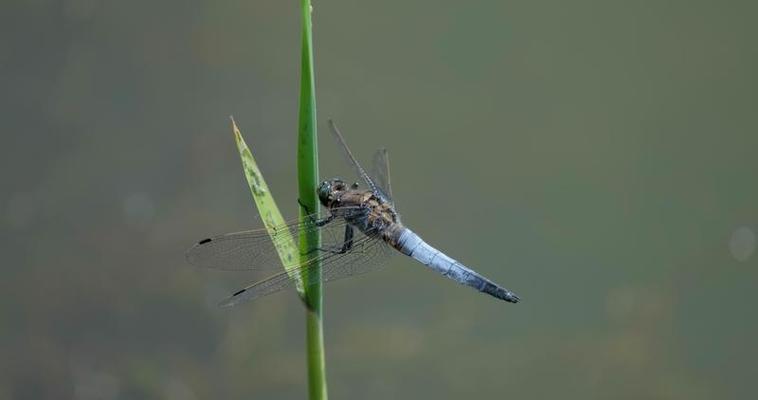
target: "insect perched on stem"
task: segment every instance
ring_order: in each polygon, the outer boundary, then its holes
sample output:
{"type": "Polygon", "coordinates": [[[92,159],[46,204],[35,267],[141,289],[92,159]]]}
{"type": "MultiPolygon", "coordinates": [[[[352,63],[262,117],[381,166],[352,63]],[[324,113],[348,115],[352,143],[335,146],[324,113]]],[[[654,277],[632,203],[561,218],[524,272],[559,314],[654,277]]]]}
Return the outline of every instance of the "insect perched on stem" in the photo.
{"type": "MultiPolygon", "coordinates": [[[[428,244],[410,229],[403,225],[392,201],[387,150],[377,151],[374,161],[376,171],[371,178],[353,155],[335,124],[330,120],[330,128],[348,160],[367,187],[363,188],[357,183],[350,184],[338,178],[323,181],[318,187],[318,196],[322,206],[329,210],[328,216],[322,219],[314,217],[276,228],[276,233],[272,236],[264,229],[226,234],[201,240],[187,252],[187,258],[190,263],[209,268],[238,270],[276,268],[279,264],[276,248],[280,242],[296,240],[298,230],[321,230],[324,244],[302,260],[296,259],[290,260],[295,269],[309,278],[305,282],[313,282],[318,279],[329,281],[368,272],[382,265],[395,250],[416,260],[450,279],[507,302],[518,303],[519,297],[509,290],[498,285],[428,244]],[[321,264],[321,274],[315,273],[311,276],[311,265],[321,264]]],[[[250,285],[238,291],[222,302],[221,306],[231,306],[297,285],[296,273],[285,271],[250,285]]]]}

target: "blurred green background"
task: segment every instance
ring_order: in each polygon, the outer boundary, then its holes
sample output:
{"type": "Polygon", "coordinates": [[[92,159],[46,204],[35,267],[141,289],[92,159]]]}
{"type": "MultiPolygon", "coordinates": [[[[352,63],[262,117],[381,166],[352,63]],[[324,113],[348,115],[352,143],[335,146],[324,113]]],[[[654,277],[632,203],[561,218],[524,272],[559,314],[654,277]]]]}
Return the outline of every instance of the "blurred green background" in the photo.
{"type": "MultiPolygon", "coordinates": [[[[755,314],[758,256],[753,254],[758,226],[758,90],[757,3],[748,1],[315,1],[314,27],[323,177],[344,174],[347,169],[327,133],[325,119],[335,117],[356,154],[367,162],[376,147],[390,148],[395,196],[405,222],[431,243],[522,296],[523,302],[513,306],[458,286],[401,256],[380,272],[329,284],[325,294],[325,328],[330,395],[334,399],[434,398],[613,399],[745,399],[755,394],[758,323],[755,314]]],[[[234,114],[287,218],[297,216],[295,154],[299,61],[299,1],[192,1],[4,0],[0,6],[0,179],[0,239],[2,255],[0,310],[0,399],[295,399],[306,397],[304,312],[294,292],[276,294],[231,311],[216,308],[218,300],[260,276],[195,269],[185,263],[183,252],[197,240],[209,235],[261,226],[243,177],[227,116],[234,114]]]]}

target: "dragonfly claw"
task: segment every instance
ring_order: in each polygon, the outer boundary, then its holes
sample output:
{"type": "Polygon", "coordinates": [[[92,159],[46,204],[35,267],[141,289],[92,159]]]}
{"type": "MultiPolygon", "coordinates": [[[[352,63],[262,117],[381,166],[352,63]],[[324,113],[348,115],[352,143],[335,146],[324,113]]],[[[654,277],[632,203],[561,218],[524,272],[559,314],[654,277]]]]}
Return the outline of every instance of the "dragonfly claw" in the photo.
{"type": "Polygon", "coordinates": [[[304,204],[301,200],[301,199],[298,198],[297,201],[300,206],[304,209],[306,214],[308,215],[312,214],[312,213],[308,206],[304,204]]]}

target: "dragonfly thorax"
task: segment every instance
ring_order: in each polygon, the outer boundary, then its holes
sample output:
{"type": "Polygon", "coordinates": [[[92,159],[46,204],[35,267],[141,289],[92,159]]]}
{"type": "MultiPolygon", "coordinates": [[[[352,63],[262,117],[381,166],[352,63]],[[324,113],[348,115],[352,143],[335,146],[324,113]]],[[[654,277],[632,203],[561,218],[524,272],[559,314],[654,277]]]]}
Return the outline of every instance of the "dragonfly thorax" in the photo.
{"type": "Polygon", "coordinates": [[[381,193],[366,189],[359,189],[357,184],[348,185],[339,178],[323,181],[318,187],[318,194],[321,204],[330,210],[331,217],[337,217],[344,218],[351,225],[357,228],[367,235],[388,235],[387,240],[391,236],[389,228],[396,230],[402,229],[399,218],[392,205],[381,193]]]}

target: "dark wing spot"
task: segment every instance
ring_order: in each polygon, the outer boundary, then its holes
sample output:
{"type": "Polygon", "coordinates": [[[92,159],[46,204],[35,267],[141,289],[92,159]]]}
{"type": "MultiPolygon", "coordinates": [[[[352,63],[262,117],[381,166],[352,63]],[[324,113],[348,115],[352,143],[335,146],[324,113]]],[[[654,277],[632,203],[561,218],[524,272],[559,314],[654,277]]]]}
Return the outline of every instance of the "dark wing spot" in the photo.
{"type": "Polygon", "coordinates": [[[198,242],[198,244],[204,244],[210,242],[211,242],[212,239],[208,238],[206,239],[204,239],[198,242]]]}
{"type": "Polygon", "coordinates": [[[233,294],[232,297],[238,296],[239,295],[245,292],[248,289],[242,289],[238,291],[233,294]]]}

